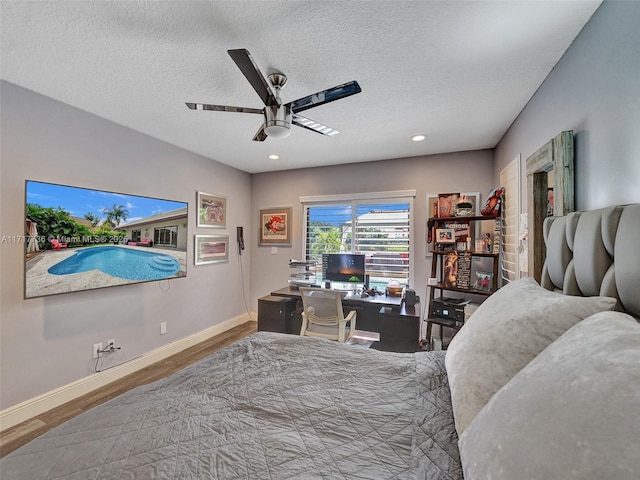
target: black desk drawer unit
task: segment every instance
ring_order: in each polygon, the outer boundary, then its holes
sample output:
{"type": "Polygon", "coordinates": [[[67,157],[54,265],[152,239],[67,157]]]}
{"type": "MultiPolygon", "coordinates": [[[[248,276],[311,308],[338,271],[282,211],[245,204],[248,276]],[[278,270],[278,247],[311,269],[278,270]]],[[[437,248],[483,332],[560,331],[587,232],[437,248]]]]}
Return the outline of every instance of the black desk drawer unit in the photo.
{"type": "Polygon", "coordinates": [[[404,352],[414,352],[419,351],[420,321],[419,312],[419,308],[409,307],[392,307],[384,306],[379,311],[381,344],[391,351],[404,352]]]}
{"type": "Polygon", "coordinates": [[[282,333],[292,333],[292,315],[295,308],[295,300],[288,297],[273,296],[269,295],[258,299],[258,331],[268,331],[282,333]]]}
{"type": "Polygon", "coordinates": [[[356,329],[361,330],[375,332],[380,332],[380,323],[378,314],[380,306],[376,304],[368,304],[363,302],[343,301],[343,306],[344,316],[348,315],[350,311],[356,311],[356,329]]]}

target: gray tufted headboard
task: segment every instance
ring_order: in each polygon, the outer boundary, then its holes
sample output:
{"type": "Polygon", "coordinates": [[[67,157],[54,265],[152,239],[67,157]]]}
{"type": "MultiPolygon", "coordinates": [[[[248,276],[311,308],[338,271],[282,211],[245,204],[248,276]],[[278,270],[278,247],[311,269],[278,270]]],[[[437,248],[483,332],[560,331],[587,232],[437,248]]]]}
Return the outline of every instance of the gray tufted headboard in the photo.
{"type": "Polygon", "coordinates": [[[561,290],[564,294],[583,296],[606,296],[618,298],[617,310],[624,311],[640,319],[640,203],[582,212],[573,212],[563,217],[549,217],[545,220],[543,230],[547,253],[542,272],[541,285],[550,290],[561,290]]]}

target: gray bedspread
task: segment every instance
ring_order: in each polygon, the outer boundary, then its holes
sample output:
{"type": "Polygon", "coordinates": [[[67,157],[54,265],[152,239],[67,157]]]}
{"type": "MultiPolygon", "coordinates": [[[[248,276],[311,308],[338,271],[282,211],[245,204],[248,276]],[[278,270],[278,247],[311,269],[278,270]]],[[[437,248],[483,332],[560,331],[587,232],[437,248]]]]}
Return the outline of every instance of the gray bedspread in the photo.
{"type": "Polygon", "coordinates": [[[443,352],[400,354],[377,351],[314,338],[262,332],[252,335],[165,379],[134,389],[67,422],[27,444],[0,461],[1,480],[72,479],[317,479],[462,479],[443,352]]]}

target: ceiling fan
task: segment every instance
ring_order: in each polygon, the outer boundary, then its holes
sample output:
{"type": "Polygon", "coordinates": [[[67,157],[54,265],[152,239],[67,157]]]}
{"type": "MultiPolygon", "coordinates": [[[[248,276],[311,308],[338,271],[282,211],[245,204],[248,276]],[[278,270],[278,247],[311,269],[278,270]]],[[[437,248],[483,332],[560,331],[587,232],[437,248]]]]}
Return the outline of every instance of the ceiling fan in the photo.
{"type": "Polygon", "coordinates": [[[286,85],[287,77],[281,73],[272,73],[268,77],[276,92],[274,92],[246,49],[231,49],[228,53],[262,100],[265,105],[263,109],[185,102],[189,109],[196,110],[207,110],[231,112],[262,114],[264,118],[264,122],[253,138],[254,141],[264,141],[267,137],[280,138],[287,137],[290,133],[291,124],[299,126],[327,136],[337,135],[338,131],[302,116],[299,112],[359,93],[361,89],[356,80],[283,104],[280,97],[280,90],[286,85]]]}

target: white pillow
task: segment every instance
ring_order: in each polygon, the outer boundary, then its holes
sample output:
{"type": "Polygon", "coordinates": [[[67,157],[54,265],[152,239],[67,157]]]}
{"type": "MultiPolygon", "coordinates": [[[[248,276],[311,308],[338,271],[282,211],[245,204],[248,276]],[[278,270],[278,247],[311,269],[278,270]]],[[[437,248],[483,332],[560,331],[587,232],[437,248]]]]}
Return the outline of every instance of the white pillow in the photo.
{"type": "Polygon", "coordinates": [[[547,290],[539,286],[533,278],[527,277],[508,284],[486,299],[453,339],[448,348],[445,359],[451,392],[452,402],[457,432],[460,436],[476,415],[495,393],[545,348],[567,330],[581,320],[595,313],[613,309],[616,302],[614,298],[569,296],[547,290]]]}
{"type": "Polygon", "coordinates": [[[459,445],[465,480],[511,480],[515,479],[540,480],[558,479],[587,480],[637,480],[640,475],[640,325],[631,316],[617,312],[603,312],[595,315],[577,324],[554,342],[495,394],[460,437],[459,445]]]}

